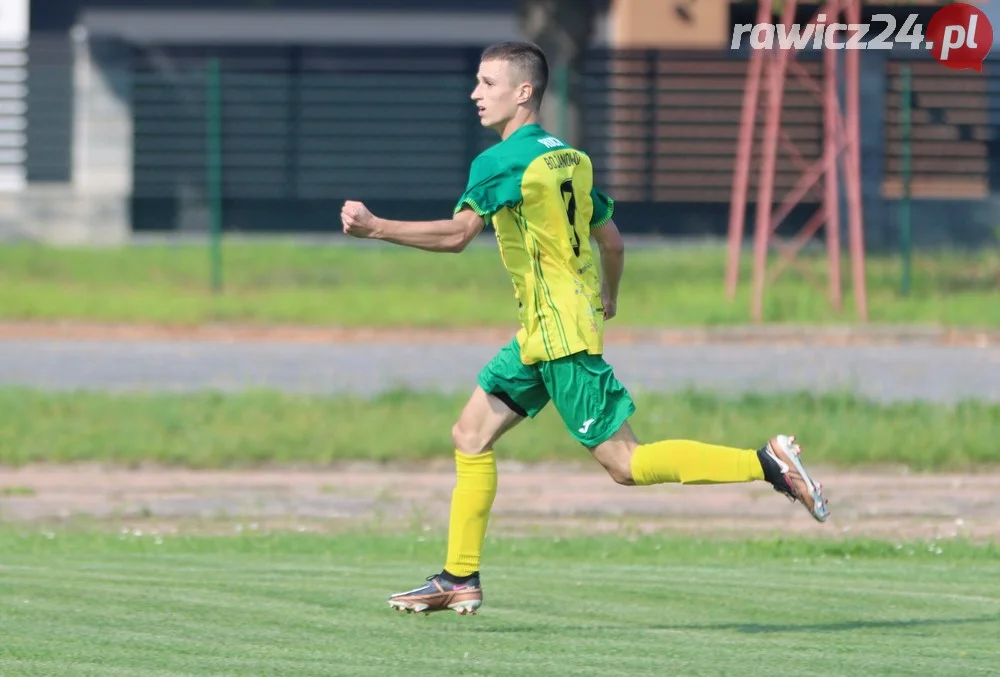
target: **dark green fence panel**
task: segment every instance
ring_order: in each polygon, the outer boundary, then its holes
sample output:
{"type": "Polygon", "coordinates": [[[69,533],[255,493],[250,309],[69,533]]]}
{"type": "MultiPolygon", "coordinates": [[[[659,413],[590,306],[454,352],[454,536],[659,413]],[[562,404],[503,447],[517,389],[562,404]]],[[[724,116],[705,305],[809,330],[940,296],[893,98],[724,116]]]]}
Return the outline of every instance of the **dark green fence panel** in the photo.
{"type": "MultiPolygon", "coordinates": [[[[465,186],[469,164],[478,152],[496,142],[496,135],[481,128],[470,97],[481,48],[207,47],[134,48],[134,226],[136,230],[205,229],[207,62],[213,56],[221,61],[222,190],[225,231],[324,232],[339,230],[339,206],[344,199],[361,199],[387,217],[406,219],[440,218],[448,213],[465,186]]],[[[584,73],[584,149],[594,158],[597,182],[617,198],[620,224],[626,231],[682,235],[724,235],[728,221],[730,189],[747,63],[746,54],[591,50],[584,73]]],[[[997,75],[947,72],[928,62],[917,67],[913,162],[915,185],[914,237],[916,243],[955,236],[969,244],[994,235],[992,190],[1000,160],[995,131],[997,75]],[[940,159],[943,147],[954,148],[953,158],[940,159]],[[955,225],[940,225],[945,213],[955,225]]],[[[892,92],[901,55],[864,53],[862,67],[862,159],[867,240],[874,246],[893,247],[898,177],[898,110],[892,92]]],[[[791,76],[784,99],[784,129],[808,164],[822,151],[822,105],[805,83],[791,76]]],[[[801,163],[782,151],[776,174],[776,200],[780,201],[802,175],[801,163]]],[[[814,211],[816,200],[792,212],[781,232],[794,233],[814,211]]],[[[816,54],[799,57],[802,71],[821,77],[816,54]]],[[[748,229],[753,227],[754,177],[748,207],[748,229]]]]}

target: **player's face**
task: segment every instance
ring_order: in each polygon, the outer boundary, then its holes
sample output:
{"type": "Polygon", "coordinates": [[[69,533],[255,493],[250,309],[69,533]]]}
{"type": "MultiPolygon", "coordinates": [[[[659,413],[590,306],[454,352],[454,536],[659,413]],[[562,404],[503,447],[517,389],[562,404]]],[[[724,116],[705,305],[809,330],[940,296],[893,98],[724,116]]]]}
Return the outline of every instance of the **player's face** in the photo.
{"type": "Polygon", "coordinates": [[[527,99],[524,88],[529,87],[527,95],[530,96],[530,84],[517,82],[508,61],[490,60],[481,62],[477,76],[477,84],[471,95],[476,104],[482,126],[494,129],[501,129],[515,116],[520,102],[527,99]]]}

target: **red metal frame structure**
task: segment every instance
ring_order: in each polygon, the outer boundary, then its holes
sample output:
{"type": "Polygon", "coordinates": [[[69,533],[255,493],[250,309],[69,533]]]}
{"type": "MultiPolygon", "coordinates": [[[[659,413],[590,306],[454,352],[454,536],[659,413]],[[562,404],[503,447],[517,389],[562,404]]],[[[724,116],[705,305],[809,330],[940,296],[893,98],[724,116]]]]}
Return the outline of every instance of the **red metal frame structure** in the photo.
{"type": "MultiPolygon", "coordinates": [[[[860,173],[859,76],[859,51],[824,49],[823,85],[818,84],[795,59],[795,49],[776,49],[770,50],[752,50],[744,95],[733,185],[729,226],[726,292],[731,300],[736,294],[751,166],[760,167],[755,222],[752,291],[752,314],[755,321],[762,321],[764,287],[788,267],[805,244],[825,225],[830,301],[839,310],[842,305],[840,260],[838,164],[845,183],[848,208],[848,233],[856,308],[860,321],[867,322],[867,298],[865,274],[860,173]],[[824,104],[824,145],[822,157],[809,164],[780,126],[786,77],[794,75],[824,104]],[[775,230],[807,193],[814,190],[822,178],[823,186],[821,205],[795,238],[786,243],[775,235],[775,230]],[[774,181],[779,140],[801,172],[799,180],[778,207],[774,210],[774,181]],[[767,95],[762,144],[757,162],[752,155],[762,83],[766,88],[767,95]],[[841,111],[838,92],[842,83],[837,60],[844,53],[845,113],[841,111]],[[772,245],[781,252],[780,260],[768,276],[768,255],[772,245]]],[[[826,0],[817,11],[813,23],[819,14],[826,14],[824,23],[861,23],[861,0],[826,0]]],[[[772,0],[759,0],[757,23],[772,23],[772,0]]],[[[785,0],[781,22],[787,27],[794,22],[797,0],[785,0]]],[[[841,43],[846,37],[841,33],[837,38],[841,43]]]]}

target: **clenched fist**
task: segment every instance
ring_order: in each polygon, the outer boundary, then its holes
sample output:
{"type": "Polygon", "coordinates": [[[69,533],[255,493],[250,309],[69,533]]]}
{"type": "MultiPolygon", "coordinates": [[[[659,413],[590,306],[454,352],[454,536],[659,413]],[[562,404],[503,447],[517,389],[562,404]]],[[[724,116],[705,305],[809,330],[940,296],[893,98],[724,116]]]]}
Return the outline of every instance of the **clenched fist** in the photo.
{"type": "Polygon", "coordinates": [[[611,320],[617,315],[617,299],[611,297],[610,292],[606,289],[602,289],[602,293],[601,295],[602,301],[604,320],[611,320]]]}
{"type": "Polygon", "coordinates": [[[358,238],[371,238],[375,230],[375,217],[362,202],[352,201],[347,201],[343,204],[341,215],[343,230],[345,234],[358,238]]]}

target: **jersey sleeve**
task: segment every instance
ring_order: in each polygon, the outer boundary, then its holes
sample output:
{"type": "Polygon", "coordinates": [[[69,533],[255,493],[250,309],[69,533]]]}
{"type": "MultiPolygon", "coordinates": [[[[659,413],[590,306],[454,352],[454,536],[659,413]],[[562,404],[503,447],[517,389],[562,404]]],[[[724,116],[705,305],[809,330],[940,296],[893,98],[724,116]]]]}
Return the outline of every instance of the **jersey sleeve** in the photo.
{"type": "Polygon", "coordinates": [[[591,193],[591,197],[593,204],[593,211],[590,225],[591,229],[595,229],[604,225],[612,218],[614,211],[614,200],[609,196],[596,188],[592,188],[591,193]]]}
{"type": "Polygon", "coordinates": [[[506,166],[496,158],[482,154],[474,160],[470,169],[467,187],[455,206],[453,213],[457,213],[466,207],[473,209],[476,213],[488,220],[503,207],[516,205],[520,200],[520,184],[511,167],[506,166]]]}

